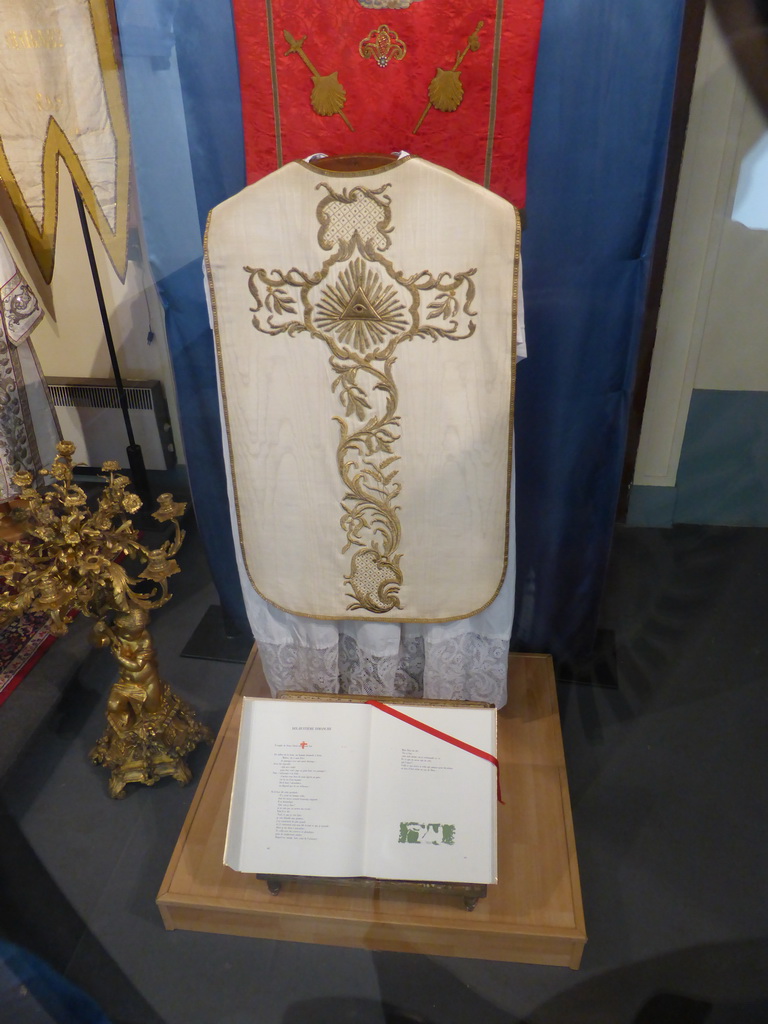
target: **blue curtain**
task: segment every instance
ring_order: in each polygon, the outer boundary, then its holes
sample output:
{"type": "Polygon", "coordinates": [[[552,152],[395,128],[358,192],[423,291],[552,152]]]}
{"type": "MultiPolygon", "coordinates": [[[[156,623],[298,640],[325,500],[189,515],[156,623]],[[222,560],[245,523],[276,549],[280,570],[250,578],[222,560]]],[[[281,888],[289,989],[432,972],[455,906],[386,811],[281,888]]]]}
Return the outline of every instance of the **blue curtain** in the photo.
{"type": "MultiPolygon", "coordinates": [[[[661,190],[684,0],[548,0],[544,12],[529,155],[527,218],[523,249],[529,359],[520,366],[516,417],[518,492],[518,607],[513,645],[573,657],[588,650],[593,638],[617,504],[638,339],[661,190]]],[[[244,621],[228,522],[213,359],[200,271],[201,231],[208,210],[244,185],[242,131],[230,0],[117,0],[140,202],[153,269],[165,307],[195,508],[221,601],[230,614],[244,621]]]]}
{"type": "Polygon", "coordinates": [[[138,194],[150,262],[165,310],[166,328],[174,373],[191,491],[197,522],[226,618],[245,632],[249,630],[241,595],[231,533],[219,420],[214,351],[203,286],[202,238],[208,210],[246,185],[237,63],[230,0],[117,0],[116,7],[126,84],[138,194]]]}
{"type": "Polygon", "coordinates": [[[524,281],[529,358],[520,368],[516,410],[518,578],[518,604],[512,644],[519,649],[548,651],[562,658],[587,654],[594,637],[618,501],[628,417],[649,268],[658,217],[685,0],[547,0],[538,61],[528,168],[527,226],[523,238],[524,281]]]}

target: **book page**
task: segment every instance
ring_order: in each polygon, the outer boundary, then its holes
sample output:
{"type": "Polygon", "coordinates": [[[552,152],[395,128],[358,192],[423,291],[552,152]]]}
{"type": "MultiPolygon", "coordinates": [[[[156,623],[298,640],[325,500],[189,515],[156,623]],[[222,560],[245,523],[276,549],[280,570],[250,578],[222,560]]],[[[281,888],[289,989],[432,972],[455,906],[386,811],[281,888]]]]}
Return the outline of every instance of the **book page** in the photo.
{"type": "Polygon", "coordinates": [[[369,744],[370,708],[362,704],[244,698],[242,719],[224,863],[238,871],[296,875],[355,876],[363,874],[363,830],[369,744]]]}
{"type": "MultiPolygon", "coordinates": [[[[372,706],[370,768],[368,784],[366,874],[376,877],[410,880],[495,883],[496,879],[496,767],[492,763],[433,736],[372,706]]],[[[442,708],[408,705],[392,705],[397,710],[491,754],[496,754],[496,709],[442,708]]]]}

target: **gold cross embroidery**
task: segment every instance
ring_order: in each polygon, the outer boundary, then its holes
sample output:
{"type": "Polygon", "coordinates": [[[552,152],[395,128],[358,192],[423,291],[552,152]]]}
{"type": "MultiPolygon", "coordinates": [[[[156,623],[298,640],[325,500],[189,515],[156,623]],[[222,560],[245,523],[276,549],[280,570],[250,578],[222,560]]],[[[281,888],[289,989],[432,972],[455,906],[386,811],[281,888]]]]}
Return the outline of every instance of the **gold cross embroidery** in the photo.
{"type": "Polygon", "coordinates": [[[400,343],[419,337],[460,340],[474,335],[476,314],[471,307],[475,295],[474,268],[460,273],[422,271],[406,276],[384,254],[391,244],[389,183],[373,190],[360,186],[336,192],[326,183],[319,184],[327,193],[317,206],[319,248],[329,254],[318,270],[310,274],[294,267],[286,272],[247,267],[249,290],[254,300],[252,326],[267,335],[306,333],[324,342],[331,353],[329,362],[336,375],[331,388],[337,392],[345,414],[334,417],[341,427],[336,460],[346,491],[342,499],[340,524],[347,538],[342,554],[355,547],[346,581],[349,611],[364,609],[379,615],[401,607],[399,594],[403,579],[400,546],[398,455],[394,447],[401,436],[397,386],[392,371],[400,343]]]}

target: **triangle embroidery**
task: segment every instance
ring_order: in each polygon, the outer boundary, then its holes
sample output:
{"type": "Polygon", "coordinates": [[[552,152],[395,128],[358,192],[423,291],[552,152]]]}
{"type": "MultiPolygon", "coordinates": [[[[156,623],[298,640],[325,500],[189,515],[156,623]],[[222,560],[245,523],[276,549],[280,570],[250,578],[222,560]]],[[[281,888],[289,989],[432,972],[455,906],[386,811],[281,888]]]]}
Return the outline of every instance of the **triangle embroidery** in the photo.
{"type": "Polygon", "coordinates": [[[339,320],[372,320],[379,321],[381,318],[371,304],[361,287],[357,287],[339,320]]]}

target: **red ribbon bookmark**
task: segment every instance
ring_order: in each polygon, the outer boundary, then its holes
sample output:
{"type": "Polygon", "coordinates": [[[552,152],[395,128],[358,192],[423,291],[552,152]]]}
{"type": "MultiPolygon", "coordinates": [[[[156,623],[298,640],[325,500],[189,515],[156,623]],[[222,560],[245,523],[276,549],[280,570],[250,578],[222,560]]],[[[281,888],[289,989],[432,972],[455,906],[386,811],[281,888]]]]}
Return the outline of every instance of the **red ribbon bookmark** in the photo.
{"type": "Polygon", "coordinates": [[[495,765],[497,776],[497,802],[504,804],[501,792],[499,763],[497,758],[493,755],[419,721],[395,709],[391,706],[372,699],[365,703],[380,710],[437,738],[445,741],[457,747],[484,759],[495,765]]]}

